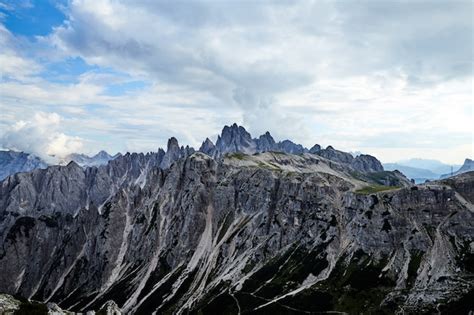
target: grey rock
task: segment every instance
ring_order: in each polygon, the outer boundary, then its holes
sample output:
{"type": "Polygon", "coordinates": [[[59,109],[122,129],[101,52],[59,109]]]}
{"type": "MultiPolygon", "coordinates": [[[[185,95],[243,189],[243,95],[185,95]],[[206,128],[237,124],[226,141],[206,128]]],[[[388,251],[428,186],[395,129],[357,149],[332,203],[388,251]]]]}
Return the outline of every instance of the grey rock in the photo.
{"type": "Polygon", "coordinates": [[[233,125],[229,126],[224,126],[221,134],[218,138],[216,143],[216,147],[218,151],[222,154],[229,153],[240,152],[248,154],[252,154],[256,152],[256,148],[257,146],[255,142],[251,137],[251,136],[245,129],[245,128],[234,123],[233,125]]]}
{"type": "Polygon", "coordinates": [[[317,154],[327,159],[341,163],[350,165],[354,159],[354,157],[349,153],[341,151],[335,149],[331,146],[329,146],[325,149],[320,150],[317,154]]]}
{"type": "Polygon", "coordinates": [[[293,308],[308,312],[342,310],[351,313],[390,311],[394,307],[412,313],[430,313],[441,307],[446,310],[457,306],[473,290],[471,261],[474,254],[474,192],[474,173],[466,173],[445,181],[385,191],[370,195],[358,193],[359,189],[372,183],[352,176],[352,166],[312,154],[296,155],[270,152],[254,155],[235,154],[216,160],[200,152],[178,159],[165,169],[159,167],[168,152],[176,152],[177,142],[171,141],[166,154],[127,154],[101,166],[83,169],[74,163],[11,176],[0,183],[0,291],[38,300],[57,303],[61,308],[84,312],[99,309],[112,299],[125,314],[174,313],[206,313],[271,312],[278,313],[293,308]],[[347,310],[353,300],[365,299],[361,305],[347,310]]]}
{"type": "Polygon", "coordinates": [[[317,154],[322,149],[320,145],[319,144],[315,144],[309,151],[309,153],[313,154],[317,154]]]}
{"type": "Polygon", "coordinates": [[[177,139],[173,137],[168,140],[167,146],[167,150],[163,157],[163,158],[160,164],[160,167],[164,169],[169,168],[172,164],[173,163],[179,159],[183,158],[192,154],[195,150],[191,147],[188,146],[184,147],[182,146],[180,147],[177,139]]]}
{"type": "Polygon", "coordinates": [[[381,162],[374,157],[370,155],[361,154],[354,158],[352,154],[334,149],[332,146],[329,146],[325,149],[320,149],[315,151],[315,155],[316,154],[325,158],[329,160],[334,161],[351,166],[355,170],[363,173],[372,172],[379,172],[384,170],[381,162]]]}
{"type": "Polygon", "coordinates": [[[262,135],[255,141],[256,143],[256,152],[262,152],[273,151],[277,150],[277,146],[275,141],[269,132],[267,131],[266,133],[262,135]]]}
{"type": "Polygon", "coordinates": [[[362,172],[379,172],[384,171],[384,169],[380,161],[371,155],[361,154],[352,160],[351,165],[355,170],[362,172]]]}
{"type": "Polygon", "coordinates": [[[107,301],[101,308],[99,311],[100,314],[111,315],[121,315],[122,313],[120,309],[117,304],[113,301],[107,301]]]}
{"type": "Polygon", "coordinates": [[[283,152],[293,154],[301,154],[309,152],[306,148],[299,144],[296,144],[289,140],[285,140],[280,142],[277,144],[277,150],[283,152]]]}

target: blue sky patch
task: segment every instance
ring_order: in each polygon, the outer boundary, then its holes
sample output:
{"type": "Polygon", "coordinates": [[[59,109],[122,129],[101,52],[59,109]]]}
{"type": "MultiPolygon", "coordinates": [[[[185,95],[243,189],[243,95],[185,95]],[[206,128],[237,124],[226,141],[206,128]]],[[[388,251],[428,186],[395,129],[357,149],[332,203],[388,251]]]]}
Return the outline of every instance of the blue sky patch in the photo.
{"type": "Polygon", "coordinates": [[[51,33],[53,27],[61,25],[66,18],[65,14],[60,9],[61,3],[67,3],[64,1],[56,1],[54,4],[52,1],[44,0],[41,1],[9,0],[0,2],[0,11],[3,16],[3,23],[13,34],[31,37],[38,36],[43,36],[51,33]]]}

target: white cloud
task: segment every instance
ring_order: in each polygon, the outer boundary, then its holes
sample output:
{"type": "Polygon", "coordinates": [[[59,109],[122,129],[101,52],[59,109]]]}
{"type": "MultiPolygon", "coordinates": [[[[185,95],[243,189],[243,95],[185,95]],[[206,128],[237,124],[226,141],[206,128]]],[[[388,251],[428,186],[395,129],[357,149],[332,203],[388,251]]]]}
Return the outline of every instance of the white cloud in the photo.
{"type": "MultiPolygon", "coordinates": [[[[215,2],[197,1],[182,3],[138,1],[75,0],[68,3],[66,22],[40,41],[42,45],[51,44],[55,49],[51,55],[79,56],[89,64],[118,71],[132,78],[147,81],[144,88],[119,96],[106,95],[107,87],[124,79],[116,74],[91,72],[78,76],[75,83],[59,84],[35,77],[35,71],[23,74],[21,79],[1,83],[0,104],[5,113],[0,122],[21,119],[24,110],[56,111],[71,121],[65,128],[95,144],[95,150],[107,144],[107,150],[153,150],[166,143],[166,138],[175,134],[183,142],[197,146],[202,139],[219,132],[222,125],[235,122],[243,124],[255,135],[268,130],[278,139],[289,138],[309,146],[315,143],[330,144],[344,150],[362,150],[402,156],[405,152],[418,152],[417,156],[450,160],[455,150],[459,160],[472,153],[465,149],[472,145],[472,25],[472,2],[415,1],[385,2],[363,1],[347,3],[327,2],[215,2]],[[387,150],[396,145],[398,150],[387,150]]],[[[34,68],[20,65],[21,69],[34,68]]]]}
{"type": "Polygon", "coordinates": [[[19,51],[18,47],[16,47],[16,41],[12,34],[0,23],[0,45],[2,48],[0,51],[0,81],[5,78],[17,80],[28,80],[32,76],[38,73],[43,68],[36,62],[23,56],[19,51]]]}
{"type": "Polygon", "coordinates": [[[76,152],[80,152],[83,146],[83,140],[78,137],[69,136],[61,132],[61,117],[55,113],[48,113],[38,112],[33,116],[31,120],[21,120],[12,125],[3,135],[0,139],[0,143],[3,148],[32,153],[51,163],[56,163],[58,158],[62,158],[71,153],[76,152]]]}

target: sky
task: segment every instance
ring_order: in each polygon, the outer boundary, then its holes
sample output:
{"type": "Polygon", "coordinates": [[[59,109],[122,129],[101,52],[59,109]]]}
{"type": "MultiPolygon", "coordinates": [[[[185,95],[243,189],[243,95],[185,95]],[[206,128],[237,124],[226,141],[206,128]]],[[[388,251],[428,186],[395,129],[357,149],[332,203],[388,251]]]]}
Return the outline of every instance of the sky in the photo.
{"type": "Polygon", "coordinates": [[[459,164],[474,156],[473,71],[473,1],[244,1],[168,1],[132,0],[128,1],[84,0],[60,1],[0,0],[0,147],[28,152],[47,159],[64,156],[72,152],[93,154],[104,148],[110,153],[155,151],[166,144],[168,138],[175,135],[182,144],[198,147],[207,136],[214,140],[224,126],[235,122],[245,127],[255,137],[269,130],[276,140],[290,139],[309,147],[316,143],[345,151],[358,151],[374,155],[384,162],[392,162],[409,158],[424,158],[459,164]]]}

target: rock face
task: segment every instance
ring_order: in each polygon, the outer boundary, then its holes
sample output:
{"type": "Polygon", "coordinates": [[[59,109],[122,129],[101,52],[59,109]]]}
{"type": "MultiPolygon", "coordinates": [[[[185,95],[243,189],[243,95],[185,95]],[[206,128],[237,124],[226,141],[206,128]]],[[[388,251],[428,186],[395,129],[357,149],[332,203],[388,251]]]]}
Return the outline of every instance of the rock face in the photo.
{"type": "Polygon", "coordinates": [[[354,170],[365,173],[370,172],[380,172],[384,170],[382,164],[374,156],[362,154],[354,158],[352,154],[334,149],[332,146],[329,146],[325,149],[314,149],[315,153],[330,160],[345,164],[351,166],[354,170]]]}
{"type": "Polygon", "coordinates": [[[351,165],[354,169],[363,172],[367,173],[368,172],[379,172],[384,171],[384,169],[380,161],[374,157],[370,155],[361,154],[352,160],[351,165]]]}
{"type": "Polygon", "coordinates": [[[319,155],[327,159],[345,164],[351,164],[354,159],[354,157],[349,153],[341,151],[335,149],[331,146],[329,146],[325,149],[323,149],[318,152],[318,156],[319,155]]]}
{"type": "Polygon", "coordinates": [[[222,154],[227,153],[240,152],[248,154],[256,153],[257,145],[245,128],[234,123],[233,125],[224,127],[221,134],[218,138],[216,144],[217,150],[222,154]]]}
{"type": "MultiPolygon", "coordinates": [[[[473,292],[474,228],[473,172],[436,183],[385,191],[369,195],[359,191],[374,183],[353,177],[352,165],[312,154],[294,155],[270,152],[254,155],[233,153],[216,160],[200,152],[189,155],[170,163],[171,159],[166,159],[167,169],[158,168],[167,157],[178,157],[177,142],[171,139],[166,154],[127,154],[99,167],[83,169],[74,163],[11,176],[0,183],[0,291],[41,301],[57,303],[61,308],[76,311],[115,309],[112,299],[125,314],[171,314],[194,313],[213,314],[313,312],[338,311],[352,313],[393,313],[401,308],[408,313],[450,312],[469,309],[473,292]]],[[[220,139],[219,143],[249,148],[246,135],[238,142],[220,139]]]]}
{"type": "Polygon", "coordinates": [[[31,170],[42,168],[46,168],[48,165],[38,157],[22,152],[16,152],[11,150],[9,151],[0,151],[0,180],[2,180],[8,176],[16,173],[33,171],[31,170]]]}
{"type": "Polygon", "coordinates": [[[173,162],[190,155],[194,153],[194,149],[189,147],[189,146],[184,147],[182,146],[180,147],[176,138],[173,137],[168,140],[167,149],[160,164],[160,167],[164,169],[169,168],[173,162]]]}
{"type": "Polygon", "coordinates": [[[309,153],[313,154],[317,154],[322,149],[320,145],[319,144],[315,144],[309,151],[309,153]]]}
{"type": "MultiPolygon", "coordinates": [[[[57,304],[53,303],[44,303],[36,301],[32,301],[23,299],[19,300],[7,294],[0,294],[0,314],[37,314],[60,315],[75,315],[76,313],[61,309],[57,304]]],[[[121,311],[116,304],[112,301],[107,301],[97,314],[105,315],[122,315],[121,311]]],[[[87,315],[95,315],[96,313],[93,311],[87,313],[87,315]]]]}
{"type": "Polygon", "coordinates": [[[208,138],[206,138],[206,139],[202,144],[199,150],[199,152],[204,152],[202,153],[206,154],[211,157],[217,157],[218,153],[217,149],[213,142],[208,138]]]}

